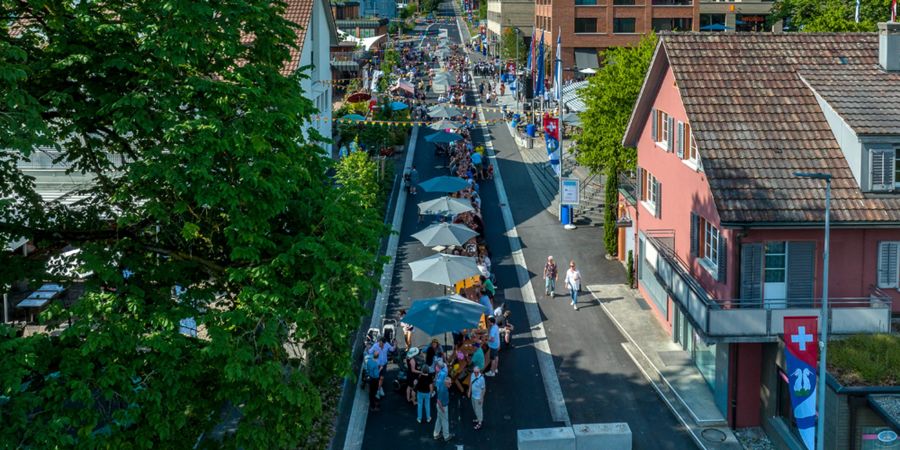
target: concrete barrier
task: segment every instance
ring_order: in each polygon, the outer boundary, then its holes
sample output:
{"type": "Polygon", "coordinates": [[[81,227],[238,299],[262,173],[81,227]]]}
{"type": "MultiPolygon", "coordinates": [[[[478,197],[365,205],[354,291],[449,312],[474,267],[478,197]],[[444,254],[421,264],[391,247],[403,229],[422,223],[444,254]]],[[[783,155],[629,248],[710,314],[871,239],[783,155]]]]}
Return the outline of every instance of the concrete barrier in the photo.
{"type": "Polygon", "coordinates": [[[575,450],[575,435],[572,427],[560,427],[558,428],[526,429],[517,431],[518,450],[575,450]]]}
{"type": "Polygon", "coordinates": [[[591,450],[595,449],[618,450],[631,450],[632,446],[632,434],[630,428],[627,423],[600,423],[596,424],[578,424],[572,426],[574,434],[575,444],[576,450],[591,450]]]}

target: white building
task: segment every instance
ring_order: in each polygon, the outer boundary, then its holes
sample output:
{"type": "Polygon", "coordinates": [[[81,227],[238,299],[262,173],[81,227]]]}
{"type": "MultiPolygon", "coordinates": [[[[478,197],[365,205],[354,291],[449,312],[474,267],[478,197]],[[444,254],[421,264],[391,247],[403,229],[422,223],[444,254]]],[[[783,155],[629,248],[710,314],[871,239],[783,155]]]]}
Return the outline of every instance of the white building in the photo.
{"type": "MultiPolygon", "coordinates": [[[[332,74],[330,64],[330,47],[338,43],[337,32],[330,4],[325,0],[287,0],[285,18],[299,25],[297,48],[291,50],[291,59],[283,69],[283,74],[288,75],[303,67],[311,66],[309,77],[301,81],[301,86],[306,97],[312,100],[319,112],[318,118],[312,121],[309,125],[317,130],[323,137],[332,138],[332,74]]],[[[328,156],[333,156],[332,144],[322,144],[328,156]]]]}

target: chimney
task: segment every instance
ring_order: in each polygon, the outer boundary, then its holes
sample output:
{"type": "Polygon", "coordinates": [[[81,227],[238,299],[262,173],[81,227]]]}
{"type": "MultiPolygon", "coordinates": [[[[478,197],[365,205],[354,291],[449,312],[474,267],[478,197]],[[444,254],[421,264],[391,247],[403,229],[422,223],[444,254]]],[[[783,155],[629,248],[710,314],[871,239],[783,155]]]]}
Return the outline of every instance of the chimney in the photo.
{"type": "Polygon", "coordinates": [[[882,68],[889,72],[900,72],[900,23],[896,22],[888,22],[886,23],[878,23],[879,37],[879,62],[882,68]]]}

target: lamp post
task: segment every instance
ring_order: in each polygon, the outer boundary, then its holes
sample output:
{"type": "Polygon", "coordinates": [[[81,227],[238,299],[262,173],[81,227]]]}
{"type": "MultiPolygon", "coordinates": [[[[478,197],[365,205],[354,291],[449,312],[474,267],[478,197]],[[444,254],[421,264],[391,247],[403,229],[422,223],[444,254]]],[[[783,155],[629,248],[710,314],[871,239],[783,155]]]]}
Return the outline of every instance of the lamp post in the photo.
{"type": "Polygon", "coordinates": [[[816,447],[819,450],[824,450],[825,413],[825,395],[826,387],[825,383],[827,367],[827,345],[829,324],[828,297],[829,258],[830,248],[830,216],[831,184],[832,174],[819,173],[795,172],[794,176],[818,180],[824,180],[826,184],[825,229],[823,256],[823,286],[821,308],[822,323],[820,325],[820,348],[819,371],[817,382],[817,414],[816,447]]]}

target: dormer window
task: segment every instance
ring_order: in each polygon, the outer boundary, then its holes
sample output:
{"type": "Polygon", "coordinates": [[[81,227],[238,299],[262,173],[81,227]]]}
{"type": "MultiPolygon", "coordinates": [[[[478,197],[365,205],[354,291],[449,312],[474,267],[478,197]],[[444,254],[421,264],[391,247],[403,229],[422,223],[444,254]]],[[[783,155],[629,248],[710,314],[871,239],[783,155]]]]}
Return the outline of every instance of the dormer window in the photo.
{"type": "Polygon", "coordinates": [[[869,150],[870,187],[871,191],[878,192],[889,192],[900,191],[900,162],[897,157],[897,150],[893,148],[873,148],[869,150]]]}

